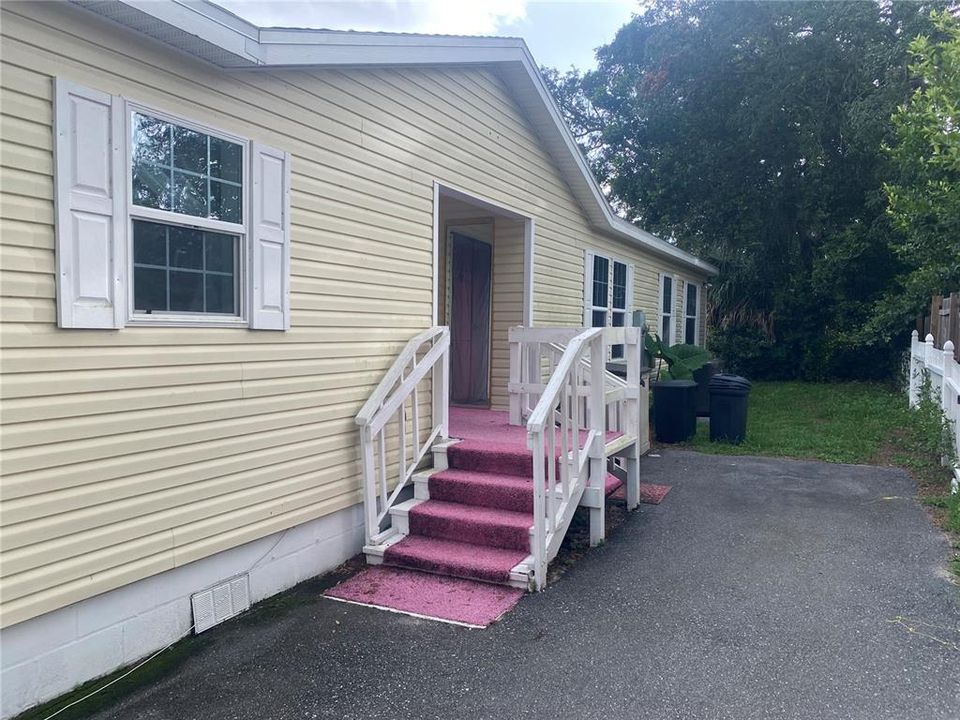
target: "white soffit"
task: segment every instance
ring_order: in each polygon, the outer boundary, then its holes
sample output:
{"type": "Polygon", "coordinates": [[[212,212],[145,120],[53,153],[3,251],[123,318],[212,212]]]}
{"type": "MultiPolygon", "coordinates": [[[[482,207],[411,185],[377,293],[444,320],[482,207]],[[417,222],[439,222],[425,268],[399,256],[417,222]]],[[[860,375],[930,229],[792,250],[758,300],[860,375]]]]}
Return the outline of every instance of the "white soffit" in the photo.
{"type": "Polygon", "coordinates": [[[547,148],[594,227],[703,274],[717,274],[716,267],[639,228],[616,215],[609,206],[549,92],[523,39],[515,38],[429,35],[257,27],[207,0],[72,0],[75,4],[225,69],[266,67],[329,66],[348,67],[482,64],[495,66],[547,148]]]}

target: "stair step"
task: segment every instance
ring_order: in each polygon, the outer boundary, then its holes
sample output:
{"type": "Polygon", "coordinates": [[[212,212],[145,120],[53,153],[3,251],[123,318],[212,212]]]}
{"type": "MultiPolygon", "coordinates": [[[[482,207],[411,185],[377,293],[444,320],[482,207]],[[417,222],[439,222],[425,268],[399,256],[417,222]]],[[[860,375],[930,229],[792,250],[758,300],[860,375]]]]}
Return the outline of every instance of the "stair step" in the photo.
{"type": "Polygon", "coordinates": [[[471,543],[477,545],[511,549],[528,553],[530,548],[529,532],[533,522],[532,514],[528,513],[433,500],[426,500],[409,509],[409,534],[471,543]]]}
{"type": "Polygon", "coordinates": [[[509,448],[492,448],[486,445],[475,442],[465,441],[447,448],[447,459],[450,469],[456,469],[487,473],[502,474],[524,477],[532,477],[533,471],[532,453],[523,447],[509,448]]]}
{"type": "Polygon", "coordinates": [[[383,553],[383,563],[430,572],[484,581],[515,585],[526,587],[526,573],[514,570],[529,557],[527,551],[513,550],[421,536],[408,536],[386,548],[383,553]]]}
{"type": "Polygon", "coordinates": [[[530,478],[499,474],[453,469],[449,469],[432,474],[426,479],[428,488],[428,498],[436,500],[527,513],[533,513],[533,486],[530,478]]]}

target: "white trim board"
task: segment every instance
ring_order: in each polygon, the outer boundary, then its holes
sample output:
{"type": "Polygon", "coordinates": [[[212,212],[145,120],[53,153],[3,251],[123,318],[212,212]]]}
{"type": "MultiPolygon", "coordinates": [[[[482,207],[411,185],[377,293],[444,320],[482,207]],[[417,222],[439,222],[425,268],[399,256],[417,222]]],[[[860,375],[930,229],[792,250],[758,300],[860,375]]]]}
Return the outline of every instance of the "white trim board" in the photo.
{"type": "MultiPolygon", "coordinates": [[[[454,186],[434,180],[433,237],[434,266],[433,283],[433,324],[437,325],[439,305],[442,301],[446,307],[446,298],[440,298],[439,256],[440,242],[440,233],[445,229],[440,227],[440,207],[442,198],[446,197],[463,202],[475,207],[482,212],[512,220],[524,222],[523,295],[522,320],[524,326],[532,327],[534,322],[534,311],[533,306],[536,220],[532,216],[526,215],[513,208],[492,201],[454,186]]],[[[482,221],[459,220],[453,219],[447,226],[476,224],[482,221]]]]}

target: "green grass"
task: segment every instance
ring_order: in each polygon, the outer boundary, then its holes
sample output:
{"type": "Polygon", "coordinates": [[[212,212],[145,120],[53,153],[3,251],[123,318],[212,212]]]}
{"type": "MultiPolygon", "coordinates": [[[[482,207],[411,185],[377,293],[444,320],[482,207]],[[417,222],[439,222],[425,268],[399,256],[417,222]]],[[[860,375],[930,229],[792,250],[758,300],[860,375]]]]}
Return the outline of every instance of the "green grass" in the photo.
{"type": "Polygon", "coordinates": [[[697,436],[689,444],[696,449],[717,454],[753,454],[815,459],[841,463],[874,463],[880,459],[892,436],[910,420],[904,394],[880,385],[861,383],[826,384],[791,382],[758,382],[753,385],[749,401],[747,439],[741,446],[710,442],[707,424],[699,423],[697,436]]]}

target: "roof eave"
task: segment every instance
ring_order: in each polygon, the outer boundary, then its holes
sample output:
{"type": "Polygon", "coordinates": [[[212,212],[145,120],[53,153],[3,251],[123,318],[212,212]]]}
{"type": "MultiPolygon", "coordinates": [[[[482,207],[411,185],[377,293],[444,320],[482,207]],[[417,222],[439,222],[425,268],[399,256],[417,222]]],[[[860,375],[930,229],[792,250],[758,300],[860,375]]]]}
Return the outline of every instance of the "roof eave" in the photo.
{"type": "Polygon", "coordinates": [[[430,36],[394,33],[349,32],[292,28],[261,28],[206,0],[71,0],[78,5],[223,68],[234,69],[263,67],[332,66],[340,67],[403,66],[450,64],[497,65],[508,82],[533,93],[530,97],[521,92],[518,101],[545,134],[545,142],[592,225],[599,230],[632,243],[652,253],[706,275],[717,275],[717,268],[624,220],[613,212],[580,149],[573,138],[524,41],[519,38],[456,36],[430,36]]]}

